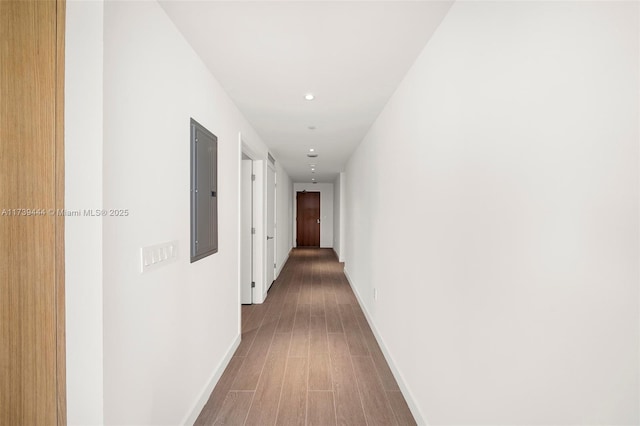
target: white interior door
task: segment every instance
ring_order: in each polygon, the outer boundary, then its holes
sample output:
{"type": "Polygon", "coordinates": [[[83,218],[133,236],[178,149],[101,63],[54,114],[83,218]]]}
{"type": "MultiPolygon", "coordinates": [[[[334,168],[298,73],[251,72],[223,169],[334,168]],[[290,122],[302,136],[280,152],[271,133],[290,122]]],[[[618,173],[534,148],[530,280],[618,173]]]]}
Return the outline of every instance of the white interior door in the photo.
{"type": "Polygon", "coordinates": [[[253,171],[253,161],[249,159],[243,159],[241,169],[241,233],[241,304],[251,304],[253,301],[252,295],[253,269],[253,235],[252,231],[253,225],[252,221],[253,213],[253,181],[252,177],[253,171]]]}
{"type": "Polygon", "coordinates": [[[267,225],[266,229],[267,239],[266,274],[267,289],[270,287],[274,280],[275,274],[275,195],[275,171],[270,164],[267,168],[267,201],[266,205],[267,209],[267,225]]]}

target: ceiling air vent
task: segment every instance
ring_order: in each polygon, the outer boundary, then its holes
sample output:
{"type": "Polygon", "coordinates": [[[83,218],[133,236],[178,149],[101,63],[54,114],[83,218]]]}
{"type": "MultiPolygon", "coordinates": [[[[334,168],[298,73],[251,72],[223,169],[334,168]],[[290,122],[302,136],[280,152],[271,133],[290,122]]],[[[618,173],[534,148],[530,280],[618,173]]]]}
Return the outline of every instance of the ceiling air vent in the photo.
{"type": "Polygon", "coordinates": [[[307,153],[307,155],[309,158],[313,158],[318,157],[318,154],[316,153],[307,153]]]}

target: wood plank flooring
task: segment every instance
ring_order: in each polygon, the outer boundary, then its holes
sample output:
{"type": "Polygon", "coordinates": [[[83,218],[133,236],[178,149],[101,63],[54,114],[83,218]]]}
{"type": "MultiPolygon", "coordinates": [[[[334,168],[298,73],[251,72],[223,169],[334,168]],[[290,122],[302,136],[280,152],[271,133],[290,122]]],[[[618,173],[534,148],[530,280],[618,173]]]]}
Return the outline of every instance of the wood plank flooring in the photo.
{"type": "Polygon", "coordinates": [[[242,341],[197,420],[195,425],[399,425],[416,425],[415,421],[403,397],[361,309],[332,250],[328,249],[298,248],[293,250],[279,277],[273,285],[264,304],[242,306],[242,341]]]}

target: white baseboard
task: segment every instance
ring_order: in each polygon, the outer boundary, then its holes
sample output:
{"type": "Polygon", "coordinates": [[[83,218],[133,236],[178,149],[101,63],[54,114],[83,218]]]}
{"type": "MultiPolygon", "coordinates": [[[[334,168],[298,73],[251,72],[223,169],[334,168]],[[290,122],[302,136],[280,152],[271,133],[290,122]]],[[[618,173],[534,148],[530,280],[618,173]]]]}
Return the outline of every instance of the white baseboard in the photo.
{"type": "Polygon", "coordinates": [[[333,251],[336,258],[340,263],[339,256],[339,255],[335,249],[336,248],[332,248],[332,252],[333,251]]]}
{"type": "Polygon", "coordinates": [[[190,412],[182,423],[184,425],[194,425],[200,413],[204,407],[217,383],[231,360],[232,357],[239,345],[241,340],[240,333],[233,342],[222,360],[213,373],[190,412]]]}
{"type": "Polygon", "coordinates": [[[426,420],[415,401],[415,399],[412,394],[405,381],[403,376],[397,368],[392,356],[390,354],[384,341],[378,331],[369,313],[363,300],[357,290],[345,265],[344,273],[364,313],[368,323],[373,332],[376,339],[390,368],[407,403],[418,425],[428,425],[426,420]]]}

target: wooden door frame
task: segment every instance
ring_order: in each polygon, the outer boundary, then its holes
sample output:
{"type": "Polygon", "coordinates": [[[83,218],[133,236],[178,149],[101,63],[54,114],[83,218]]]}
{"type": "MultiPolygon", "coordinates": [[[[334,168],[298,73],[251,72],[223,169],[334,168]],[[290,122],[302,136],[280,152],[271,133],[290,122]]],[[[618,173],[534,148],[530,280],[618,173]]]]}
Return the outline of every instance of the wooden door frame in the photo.
{"type": "MultiPolygon", "coordinates": [[[[56,279],[56,364],[57,410],[57,424],[61,426],[67,424],[66,371],[66,333],[65,308],[65,215],[57,215],[55,225],[55,242],[56,252],[55,257],[56,279]]],[[[66,15],[66,0],[57,0],[56,9],[56,97],[55,172],[55,205],[57,211],[64,209],[65,177],[64,134],[64,114],[65,104],[64,100],[65,86],[65,45],[66,15]]]]}
{"type": "Polygon", "coordinates": [[[3,332],[2,365],[9,367],[0,372],[4,394],[0,403],[0,422],[19,423],[41,423],[63,425],[67,424],[65,313],[65,229],[64,201],[65,183],[64,121],[66,0],[53,0],[44,2],[6,2],[2,4],[0,20],[9,29],[19,28],[14,37],[7,37],[2,64],[2,82],[8,101],[2,108],[2,121],[11,120],[16,125],[3,127],[3,151],[7,155],[4,159],[19,166],[22,170],[7,168],[2,172],[3,191],[3,210],[33,210],[39,213],[14,214],[11,216],[43,216],[39,218],[7,218],[2,227],[2,239],[6,237],[11,251],[2,265],[2,288],[9,292],[0,309],[0,313],[9,325],[3,332]]]}

